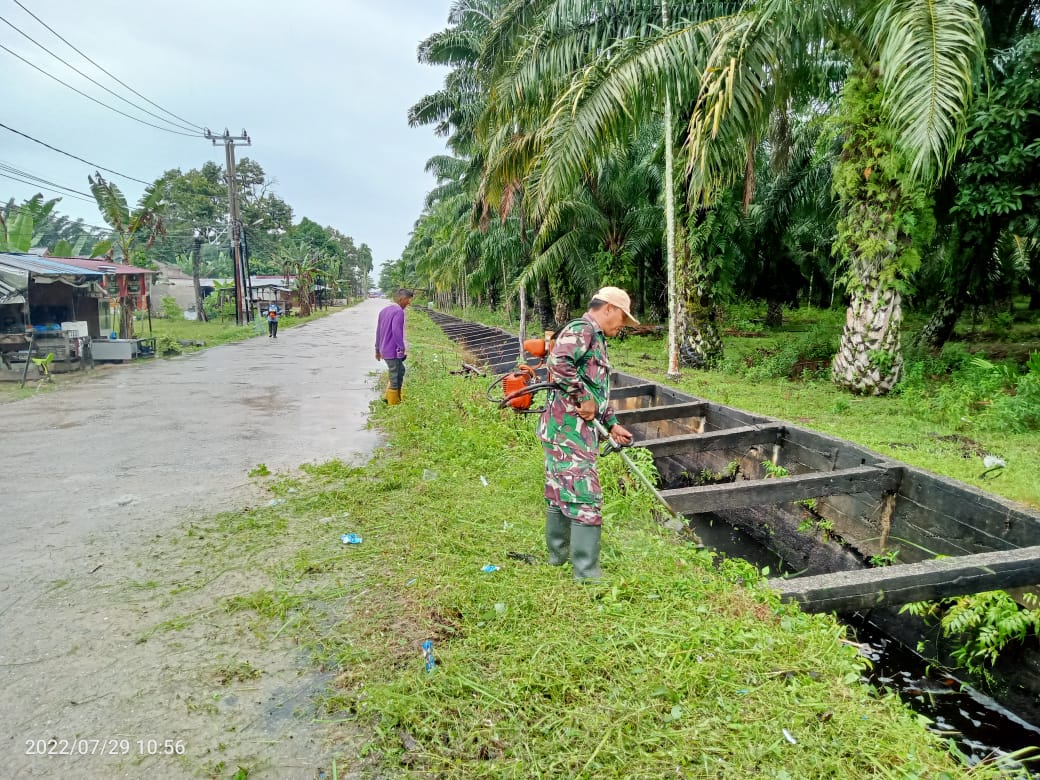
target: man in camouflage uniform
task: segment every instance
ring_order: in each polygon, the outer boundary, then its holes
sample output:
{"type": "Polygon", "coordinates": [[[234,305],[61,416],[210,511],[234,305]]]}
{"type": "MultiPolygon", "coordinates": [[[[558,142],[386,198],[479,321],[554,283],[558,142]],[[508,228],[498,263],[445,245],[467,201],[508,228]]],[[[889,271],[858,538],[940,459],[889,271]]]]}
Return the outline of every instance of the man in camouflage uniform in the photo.
{"type": "Polygon", "coordinates": [[[545,534],[551,565],[561,565],[571,559],[575,580],[600,578],[599,556],[602,520],[601,512],[602,494],[597,471],[598,437],[593,420],[598,418],[619,444],[630,444],[632,434],[619,424],[609,403],[611,367],[608,360],[605,336],[615,336],[625,324],[639,324],[630,312],[630,297],[618,287],[604,287],[593,296],[587,312],[561,329],[547,360],[550,376],[562,389],[553,392],[539,422],[538,431],[545,455],[547,513],[545,534]]]}

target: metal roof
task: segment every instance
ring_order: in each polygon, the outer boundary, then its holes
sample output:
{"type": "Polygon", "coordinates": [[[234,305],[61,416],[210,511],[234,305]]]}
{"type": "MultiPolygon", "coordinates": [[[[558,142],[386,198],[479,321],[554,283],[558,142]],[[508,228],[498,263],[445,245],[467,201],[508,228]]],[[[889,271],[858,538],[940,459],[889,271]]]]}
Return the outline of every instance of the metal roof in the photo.
{"type": "Polygon", "coordinates": [[[153,276],[159,274],[160,270],[133,266],[97,258],[73,257],[48,257],[47,259],[53,262],[59,262],[79,268],[106,274],[125,275],[147,274],[153,276]]]}
{"type": "Polygon", "coordinates": [[[28,279],[27,274],[18,273],[14,274],[4,272],[3,266],[0,266],[0,304],[12,304],[24,302],[25,285],[28,279]]]}
{"type": "Polygon", "coordinates": [[[34,255],[17,253],[0,253],[0,264],[39,276],[103,276],[103,273],[63,263],[34,255]]]}

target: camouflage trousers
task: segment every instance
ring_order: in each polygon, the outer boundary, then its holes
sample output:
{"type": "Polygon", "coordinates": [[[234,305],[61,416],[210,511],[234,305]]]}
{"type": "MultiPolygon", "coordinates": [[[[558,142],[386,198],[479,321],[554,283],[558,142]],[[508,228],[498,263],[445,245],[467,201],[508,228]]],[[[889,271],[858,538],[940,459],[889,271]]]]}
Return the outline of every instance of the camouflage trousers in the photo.
{"type": "Polygon", "coordinates": [[[568,416],[567,422],[574,421],[574,426],[567,425],[556,433],[552,440],[541,439],[545,458],[545,497],[548,503],[558,507],[567,518],[584,525],[602,526],[602,493],[597,469],[598,437],[593,427],[580,418],[568,416]]]}

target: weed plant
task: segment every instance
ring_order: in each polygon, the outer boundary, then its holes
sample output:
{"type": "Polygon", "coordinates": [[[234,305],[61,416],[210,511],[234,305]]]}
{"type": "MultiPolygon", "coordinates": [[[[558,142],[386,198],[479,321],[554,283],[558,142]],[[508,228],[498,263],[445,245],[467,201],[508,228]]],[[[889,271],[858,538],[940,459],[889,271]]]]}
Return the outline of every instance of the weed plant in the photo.
{"type": "Polygon", "coordinates": [[[1035,641],[1040,634],[1040,613],[1036,593],[1021,593],[1020,598],[1029,608],[1024,608],[1005,591],[991,591],[955,598],[944,599],[938,602],[920,602],[904,605],[900,610],[939,623],[943,636],[956,639],[957,646],[952,655],[959,665],[987,681],[990,669],[997,664],[1002,652],[1010,645],[1019,645],[1027,640],[1035,641]]]}

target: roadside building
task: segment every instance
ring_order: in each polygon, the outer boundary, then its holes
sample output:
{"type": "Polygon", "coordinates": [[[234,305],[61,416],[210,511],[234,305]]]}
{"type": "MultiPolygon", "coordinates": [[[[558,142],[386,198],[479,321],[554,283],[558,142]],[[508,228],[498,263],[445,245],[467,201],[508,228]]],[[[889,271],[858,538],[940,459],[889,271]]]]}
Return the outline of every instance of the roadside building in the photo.
{"type": "Polygon", "coordinates": [[[54,260],[103,275],[105,292],[108,296],[109,310],[107,314],[101,313],[101,335],[117,333],[118,338],[129,339],[134,338],[134,313],[140,311],[145,312],[149,311],[149,286],[159,271],[93,258],[74,257],[70,258],[50,258],[46,259],[54,260]]]}
{"type": "Polygon", "coordinates": [[[75,370],[81,367],[84,350],[91,337],[98,338],[106,321],[103,316],[110,310],[102,272],[70,264],[60,260],[19,253],[0,253],[0,373],[22,375],[22,364],[31,356],[54,354],[54,370],[75,370]]]}

